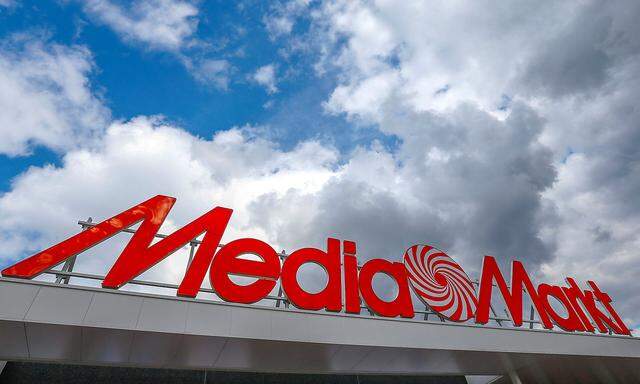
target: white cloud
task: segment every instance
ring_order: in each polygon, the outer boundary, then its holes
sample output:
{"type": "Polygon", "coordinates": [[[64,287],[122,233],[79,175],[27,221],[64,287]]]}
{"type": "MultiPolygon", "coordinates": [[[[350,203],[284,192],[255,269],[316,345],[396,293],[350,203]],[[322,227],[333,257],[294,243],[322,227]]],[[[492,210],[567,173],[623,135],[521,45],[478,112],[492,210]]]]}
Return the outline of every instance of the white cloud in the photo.
{"type": "Polygon", "coordinates": [[[290,18],[284,17],[274,17],[272,18],[265,19],[265,22],[267,29],[271,35],[276,36],[290,33],[293,27],[293,22],[290,18]]]}
{"type": "Polygon", "coordinates": [[[130,7],[125,8],[109,0],[89,0],[84,3],[85,11],[118,33],[122,38],[130,42],[143,44],[151,49],[177,51],[191,44],[198,25],[198,8],[188,1],[176,0],[139,0],[133,1],[130,7]]]}
{"type": "Polygon", "coordinates": [[[0,6],[9,7],[11,7],[15,5],[17,3],[13,0],[0,0],[0,6]]]}
{"type": "MultiPolygon", "coordinates": [[[[70,151],[64,157],[60,168],[50,166],[30,169],[15,180],[11,191],[0,197],[0,243],[4,248],[1,264],[7,264],[10,259],[53,243],[77,231],[76,221],[90,216],[100,220],[156,194],[166,194],[179,198],[167,228],[186,223],[216,205],[231,207],[235,210],[226,238],[236,238],[241,232],[264,238],[264,231],[250,224],[247,206],[259,196],[266,194],[283,195],[292,190],[308,193],[316,192],[333,174],[332,167],[338,158],[336,152],[315,142],[302,143],[290,151],[281,151],[272,143],[250,135],[244,130],[237,128],[217,133],[211,140],[199,139],[180,129],[153,118],[140,117],[131,121],[112,124],[99,144],[93,149],[79,149],[70,151]]],[[[78,268],[104,273],[106,266],[116,253],[112,250],[96,258],[82,257],[78,268]]],[[[170,261],[151,273],[155,276],[177,276],[183,271],[170,261]]]]}
{"type": "Polygon", "coordinates": [[[251,78],[258,84],[264,86],[268,93],[272,94],[278,91],[276,84],[276,78],[275,67],[272,63],[261,67],[257,69],[251,78]]]}
{"type": "Polygon", "coordinates": [[[323,61],[325,66],[336,67],[341,71],[340,84],[328,102],[331,110],[375,118],[369,114],[390,98],[399,98],[406,106],[418,111],[444,111],[464,102],[473,102],[488,111],[496,110],[502,95],[512,91],[511,80],[518,75],[520,64],[536,51],[549,35],[555,33],[567,14],[574,12],[575,3],[548,2],[543,6],[519,2],[502,7],[496,7],[484,2],[452,4],[446,2],[424,3],[379,1],[367,2],[343,1],[327,1],[315,15],[313,33],[325,53],[331,55],[330,59],[323,61]],[[383,77],[396,79],[392,88],[371,89],[371,79],[383,77]],[[357,100],[364,93],[372,102],[366,110],[361,109],[357,100]]]}
{"type": "Polygon", "coordinates": [[[310,0],[292,0],[294,1],[281,2],[276,3],[271,7],[271,11],[262,18],[271,40],[283,35],[287,35],[291,33],[295,24],[297,16],[307,11],[310,4],[310,0]]]}
{"type": "MultiPolygon", "coordinates": [[[[369,148],[358,148],[341,162],[335,150],[315,141],[302,142],[290,150],[282,150],[274,143],[252,134],[256,129],[236,128],[216,133],[211,140],[199,139],[180,129],[153,118],[141,117],[128,122],[112,124],[100,142],[91,149],[72,150],[65,155],[61,167],[32,168],[14,181],[12,190],[0,198],[0,245],[13,257],[31,252],[60,240],[76,231],[75,220],[89,216],[99,220],[158,193],[178,196],[178,203],[165,232],[196,217],[214,205],[231,206],[235,211],[226,240],[248,235],[266,240],[277,248],[291,250],[303,246],[323,247],[327,236],[337,236],[358,241],[360,258],[383,257],[398,259],[405,248],[415,243],[428,242],[438,244],[458,257],[470,273],[477,271],[480,250],[510,255],[522,250],[533,257],[545,259],[546,249],[535,236],[538,193],[553,179],[548,154],[534,142],[540,129],[540,120],[525,108],[519,109],[504,123],[483,112],[470,107],[461,109],[454,118],[443,120],[429,114],[410,116],[417,128],[429,128],[393,153],[376,144],[369,148]],[[475,135],[457,141],[456,128],[471,120],[477,130],[475,135]],[[459,146],[460,153],[449,157],[436,155],[440,147],[444,152],[449,144],[459,146]],[[512,134],[521,124],[531,132],[526,139],[512,134]],[[496,189],[497,185],[511,185],[510,189],[496,189]],[[433,141],[428,133],[436,133],[439,139],[433,141]],[[475,187],[472,191],[466,189],[470,182],[475,187]],[[435,155],[425,158],[425,150],[435,155]]],[[[82,270],[102,273],[118,252],[111,247],[97,251],[97,257],[84,257],[77,266],[82,270]]],[[[176,280],[183,271],[184,259],[174,258],[150,272],[154,278],[176,280]]]]}
{"type": "Polygon", "coordinates": [[[171,52],[184,66],[195,79],[203,84],[212,86],[227,91],[233,66],[227,60],[218,58],[210,58],[208,53],[209,45],[197,37],[197,30],[201,13],[196,2],[181,0],[133,0],[128,8],[109,0],[87,0],[83,5],[85,12],[101,23],[106,25],[115,31],[125,42],[143,47],[150,50],[171,52]]]}
{"type": "Polygon", "coordinates": [[[81,144],[86,144],[102,131],[109,117],[109,113],[98,98],[92,94],[89,76],[94,68],[91,53],[83,46],[74,46],[70,47],[47,43],[29,36],[21,35],[3,41],[0,46],[0,127],[0,153],[12,156],[27,154],[34,145],[43,145],[58,151],[69,149],[81,144]]]}
{"type": "Polygon", "coordinates": [[[227,60],[222,60],[206,59],[197,61],[194,63],[189,60],[185,60],[185,64],[190,71],[197,80],[205,84],[210,84],[221,90],[226,90],[228,89],[230,74],[232,68],[230,64],[227,60]]]}
{"type": "Polygon", "coordinates": [[[348,111],[348,116],[357,116],[363,119],[371,119],[378,122],[381,118],[382,106],[391,96],[394,91],[401,81],[398,76],[394,71],[386,71],[367,78],[363,80],[355,87],[348,85],[340,85],[334,89],[330,99],[325,104],[326,109],[333,113],[340,113],[344,111],[348,111]]]}

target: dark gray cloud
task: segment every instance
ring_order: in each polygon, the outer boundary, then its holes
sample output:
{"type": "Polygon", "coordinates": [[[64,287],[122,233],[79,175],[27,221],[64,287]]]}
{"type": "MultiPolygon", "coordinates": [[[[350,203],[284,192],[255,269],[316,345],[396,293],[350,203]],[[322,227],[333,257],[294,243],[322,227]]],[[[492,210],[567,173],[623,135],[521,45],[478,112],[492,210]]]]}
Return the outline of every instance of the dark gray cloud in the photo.
{"type": "MultiPolygon", "coordinates": [[[[476,265],[481,255],[488,252],[504,259],[523,259],[529,270],[543,279],[560,282],[565,275],[598,280],[618,298],[621,311],[635,328],[640,324],[637,280],[633,276],[640,264],[640,200],[640,114],[637,104],[640,99],[640,3],[635,1],[552,3],[511,2],[501,7],[480,2],[448,8],[435,4],[410,6],[326,1],[316,16],[311,41],[322,52],[320,65],[338,72],[338,84],[327,101],[327,110],[355,121],[374,123],[384,134],[396,136],[401,144],[392,155],[394,178],[384,174],[364,182],[380,202],[354,215],[347,206],[332,213],[314,207],[309,214],[323,219],[309,222],[313,225],[344,220],[330,217],[349,214],[357,220],[376,219],[378,206],[404,218],[401,225],[389,226],[386,235],[396,247],[403,248],[403,234],[435,233],[434,238],[466,264],[476,265]],[[391,188],[402,193],[388,193],[391,188]]],[[[362,225],[362,240],[378,246],[378,223],[362,225]]],[[[332,185],[343,185],[350,174],[348,166],[332,185]]],[[[326,187],[307,199],[324,199],[330,193],[326,187]]],[[[360,194],[356,194],[343,197],[357,205],[360,194]]],[[[344,227],[353,229],[358,223],[351,221],[344,227]]],[[[394,223],[395,214],[389,214],[389,225],[394,223]]]]}
{"type": "Polygon", "coordinates": [[[383,123],[395,128],[402,144],[396,153],[377,152],[357,153],[320,191],[303,195],[293,192],[283,196],[272,194],[263,196],[251,204],[251,224],[264,228],[278,243],[299,246],[310,244],[322,247],[326,236],[335,236],[358,241],[360,259],[376,257],[399,258],[405,249],[414,244],[428,243],[458,255],[470,272],[478,270],[482,255],[491,254],[503,259],[518,257],[529,260],[536,265],[553,257],[553,247],[539,238],[540,218],[552,214],[543,210],[541,193],[551,186],[556,176],[550,151],[536,141],[544,123],[531,109],[518,104],[508,119],[501,121],[467,104],[448,117],[424,113],[404,114],[396,118],[390,115],[383,123]],[[305,219],[293,215],[290,220],[281,220],[292,210],[302,210],[305,219]],[[370,174],[362,175],[360,166],[367,166],[370,174]]]}
{"type": "Polygon", "coordinates": [[[528,63],[520,82],[525,86],[520,89],[526,93],[542,94],[551,97],[560,97],[576,93],[582,93],[597,89],[605,83],[608,77],[607,71],[614,60],[606,50],[606,44],[612,23],[611,16],[600,13],[598,7],[592,5],[575,18],[559,33],[541,44],[540,49],[528,63]]]}
{"type": "MultiPolygon", "coordinates": [[[[640,4],[634,1],[617,1],[615,2],[590,2],[575,10],[575,14],[568,18],[566,24],[558,26],[556,31],[538,43],[537,48],[532,56],[526,63],[522,75],[515,80],[518,91],[534,96],[543,96],[551,98],[560,98],[572,95],[588,96],[594,93],[610,91],[609,83],[617,70],[631,58],[638,54],[640,47],[638,36],[640,32],[636,22],[629,20],[640,13],[640,4]]],[[[549,32],[541,30],[542,35],[549,32]]]]}

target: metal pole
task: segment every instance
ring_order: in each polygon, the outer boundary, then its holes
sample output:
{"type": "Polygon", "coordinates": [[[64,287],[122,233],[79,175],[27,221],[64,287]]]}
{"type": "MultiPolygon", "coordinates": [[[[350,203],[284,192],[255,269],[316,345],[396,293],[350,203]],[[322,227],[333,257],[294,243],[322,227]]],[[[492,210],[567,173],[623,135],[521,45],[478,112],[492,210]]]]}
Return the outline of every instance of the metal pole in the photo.
{"type": "Polygon", "coordinates": [[[530,318],[531,321],[528,328],[533,329],[534,323],[533,324],[534,316],[534,307],[535,306],[531,305],[530,312],[530,318]]]}
{"type": "Polygon", "coordinates": [[[493,314],[496,319],[496,321],[500,327],[502,327],[502,323],[498,318],[498,316],[492,304],[490,304],[490,308],[493,314]]]}
{"type": "MultiPolygon", "coordinates": [[[[282,284],[281,281],[277,284],[279,285],[278,292],[277,296],[280,298],[284,297],[284,293],[282,288],[282,284]]],[[[285,250],[282,250],[280,254],[284,256],[279,257],[283,260],[286,254],[285,250]]],[[[276,300],[275,305],[275,306],[279,308],[281,303],[281,300],[276,300]]],[[[286,306],[286,301],[285,304],[286,306]]]]}
{"type": "Polygon", "coordinates": [[[188,269],[193,259],[195,251],[196,243],[192,241],[191,243],[190,241],[190,250],[189,257],[187,265],[187,269],[188,269]]]}
{"type": "MultiPolygon", "coordinates": [[[[65,262],[61,270],[61,271],[68,272],[72,272],[75,264],[76,258],[76,256],[73,256],[68,259],[65,262]]],[[[57,276],[56,279],[55,283],[58,284],[62,283],[63,284],[68,284],[70,280],[71,276],[57,276]]],[[[89,226],[82,225],[82,230],[84,231],[90,228],[89,226]]],[[[90,216],[86,222],[88,223],[92,223],[92,219],[90,216]]]]}

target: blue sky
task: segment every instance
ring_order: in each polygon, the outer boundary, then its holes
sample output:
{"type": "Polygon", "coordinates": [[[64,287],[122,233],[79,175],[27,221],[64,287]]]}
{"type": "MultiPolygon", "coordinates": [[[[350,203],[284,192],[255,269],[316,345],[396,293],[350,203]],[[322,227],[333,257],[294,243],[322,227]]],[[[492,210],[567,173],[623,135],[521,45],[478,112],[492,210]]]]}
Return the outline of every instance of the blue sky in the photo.
{"type": "MultiPolygon", "coordinates": [[[[494,255],[504,267],[513,259],[523,260],[531,274],[547,282],[561,282],[565,276],[595,280],[619,301],[620,311],[632,327],[639,328],[640,220],[640,128],[640,32],[637,21],[640,11],[637,1],[596,2],[512,1],[497,8],[491,1],[447,2],[404,2],[340,0],[226,1],[184,0],[0,0],[0,250],[0,267],[77,232],[77,219],[105,217],[161,192],[179,199],[168,225],[179,226],[215,204],[236,210],[227,235],[260,237],[281,249],[323,245],[328,235],[357,240],[360,257],[397,257],[409,246],[426,242],[448,251],[473,276],[483,254],[494,255]]],[[[78,267],[100,274],[112,255],[81,261],[78,267]]],[[[172,279],[181,267],[170,263],[157,266],[153,278],[172,279]]]]}
{"type": "MultiPolygon", "coordinates": [[[[366,145],[374,139],[381,140],[391,147],[396,144],[395,138],[381,134],[364,123],[359,123],[356,130],[349,129],[350,125],[343,117],[326,113],[322,106],[335,85],[335,80],[330,73],[319,75],[313,71],[314,57],[294,53],[288,58],[280,52],[289,48],[289,41],[271,38],[262,19],[272,8],[264,2],[238,2],[215,1],[201,4],[198,27],[193,37],[207,43],[208,47],[186,49],[184,55],[228,60],[231,68],[226,89],[198,81],[180,61],[175,52],[151,49],[138,42],[127,42],[105,24],[97,23],[83,11],[80,3],[71,1],[27,2],[0,12],[0,35],[5,37],[14,34],[30,33],[44,36],[48,41],[66,45],[81,45],[90,48],[97,70],[90,75],[91,87],[109,109],[113,118],[127,120],[139,115],[161,115],[197,136],[209,138],[217,131],[244,125],[260,126],[269,125],[278,127],[276,141],[284,148],[290,148],[300,141],[316,137],[329,142],[345,152],[355,145],[366,145]],[[258,67],[275,63],[278,74],[277,93],[270,93],[249,78],[258,67]]],[[[33,165],[58,164],[63,153],[36,145],[28,156],[1,156],[0,189],[9,190],[11,179],[33,165]]],[[[302,20],[294,27],[303,34],[309,26],[307,20],[302,20]]]]}
{"type": "MultiPolygon", "coordinates": [[[[173,53],[150,50],[137,43],[127,44],[109,27],[90,22],[78,2],[32,2],[2,13],[1,34],[6,35],[30,30],[50,35],[50,40],[63,44],[81,44],[90,47],[98,70],[93,76],[94,88],[103,95],[115,118],[128,118],[140,114],[162,114],[182,122],[186,128],[207,136],[213,130],[264,119],[264,111],[262,105],[270,99],[257,85],[248,83],[243,77],[261,65],[275,61],[278,45],[270,42],[260,21],[260,15],[245,15],[229,2],[218,2],[201,9],[205,16],[198,26],[198,34],[203,34],[210,41],[230,39],[227,47],[207,49],[204,54],[216,57],[231,57],[238,48],[246,50],[246,57],[232,57],[233,64],[238,70],[233,86],[225,91],[197,82],[180,63],[173,53]],[[237,33],[229,32],[241,27],[247,31],[240,41],[237,33]]],[[[282,86],[285,94],[288,87],[282,86]]]]}

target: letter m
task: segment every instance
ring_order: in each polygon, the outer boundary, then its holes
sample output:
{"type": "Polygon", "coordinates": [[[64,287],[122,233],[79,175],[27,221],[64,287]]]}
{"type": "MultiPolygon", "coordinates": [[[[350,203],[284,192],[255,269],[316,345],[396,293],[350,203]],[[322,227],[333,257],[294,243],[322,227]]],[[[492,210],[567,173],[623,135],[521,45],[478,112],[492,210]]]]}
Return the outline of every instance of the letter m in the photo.
{"type": "Polygon", "coordinates": [[[203,233],[204,237],[176,293],[181,296],[195,297],[200,287],[231,216],[232,209],[216,207],[175,232],[152,245],[151,243],[175,202],[176,198],[158,195],[71,237],[2,271],[3,276],[30,279],[76,255],[85,251],[137,223],[142,223],[103,280],[102,287],[117,289],[144,272],[203,233]]]}

